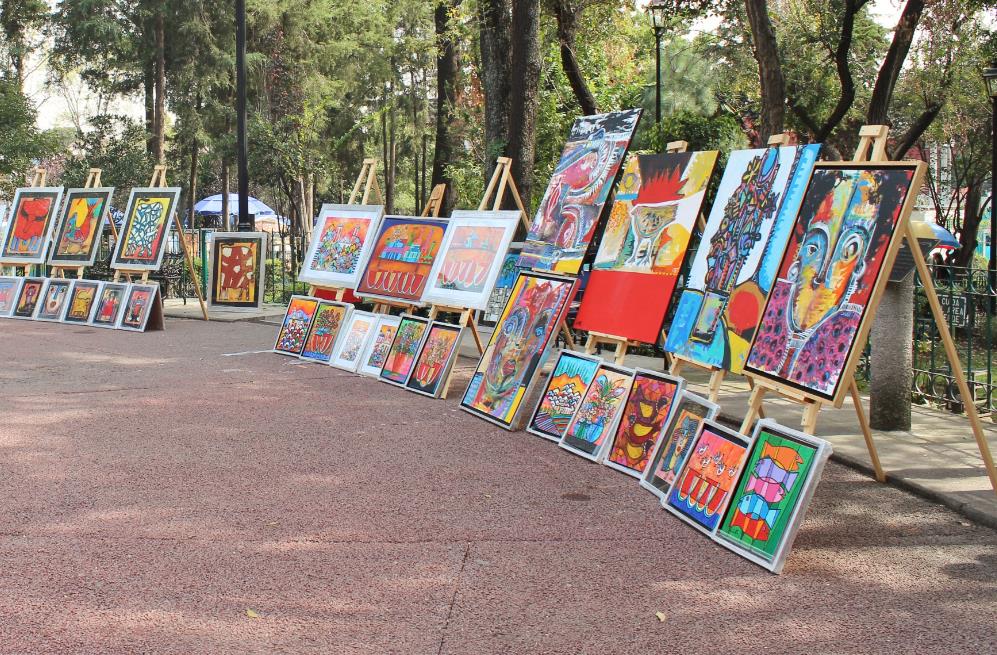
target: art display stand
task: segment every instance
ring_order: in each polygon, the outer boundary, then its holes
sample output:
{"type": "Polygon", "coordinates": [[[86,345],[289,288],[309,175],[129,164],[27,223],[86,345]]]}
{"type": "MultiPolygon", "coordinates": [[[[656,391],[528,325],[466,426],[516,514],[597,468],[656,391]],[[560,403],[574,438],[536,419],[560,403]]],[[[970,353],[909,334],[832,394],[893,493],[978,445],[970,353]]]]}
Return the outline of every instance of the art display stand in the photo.
{"type": "Polygon", "coordinates": [[[446,191],[446,183],[442,183],[435,185],[425,206],[420,215],[422,217],[439,217],[442,207],[446,191]]]}
{"type": "MultiPolygon", "coordinates": [[[[84,266],[74,266],[62,265],[60,266],[54,266],[51,273],[51,277],[58,278],[65,278],[74,277],[81,280],[84,276],[84,266]]],[[[83,188],[95,188],[100,186],[101,180],[102,169],[98,168],[89,168],[87,176],[83,188]]],[[[110,227],[111,231],[116,243],[118,238],[117,230],[112,219],[108,216],[107,221],[110,227]]]]}
{"type": "MultiPolygon", "coordinates": [[[[896,246],[887,255],[883,271],[892,270],[900,245],[905,241],[912,256],[926,296],[954,378],[992,487],[997,493],[997,469],[984,433],[975,401],[968,384],[926,261],[919,246],[908,214],[902,217],[899,226],[901,237],[896,246]]],[[[771,393],[801,405],[803,409],[802,427],[805,433],[814,434],[821,409],[828,403],[815,400],[786,385],[747,372],[747,376],[754,384],[750,397],[748,412],[741,426],[742,433],[749,429],[758,417],[766,394],[771,393]]],[[[888,162],[886,151],[889,128],[883,124],[861,127],[859,144],[854,157],[855,162],[888,162]]],[[[870,457],[877,481],[885,482],[886,476],[881,464],[855,378],[852,372],[848,388],[870,457]]],[[[869,304],[876,308],[880,300],[879,296],[870,298],[869,304]]],[[[855,347],[864,348],[865,344],[856,343],[855,347]]]]}
{"type": "MultiPolygon", "coordinates": [[[[32,188],[45,186],[47,178],[47,171],[42,167],[34,168],[32,180],[29,186],[32,188]]],[[[15,272],[19,269],[23,271],[24,277],[31,277],[31,269],[34,264],[12,264],[11,267],[15,272]]],[[[0,262],[0,272],[5,265],[0,262]]],[[[10,220],[13,222],[13,215],[10,220]]]]}

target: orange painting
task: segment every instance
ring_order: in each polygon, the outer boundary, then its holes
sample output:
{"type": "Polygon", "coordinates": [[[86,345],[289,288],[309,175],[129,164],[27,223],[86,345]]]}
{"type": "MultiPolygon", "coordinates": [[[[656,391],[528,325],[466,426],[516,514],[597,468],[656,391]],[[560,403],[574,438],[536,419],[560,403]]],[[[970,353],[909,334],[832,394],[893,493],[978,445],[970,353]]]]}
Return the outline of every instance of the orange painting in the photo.
{"type": "Polygon", "coordinates": [[[444,220],[431,220],[403,217],[387,217],[382,224],[376,243],[357,289],[358,294],[377,296],[418,302],[422,296],[430,272],[441,245],[448,223],[444,220]]]}

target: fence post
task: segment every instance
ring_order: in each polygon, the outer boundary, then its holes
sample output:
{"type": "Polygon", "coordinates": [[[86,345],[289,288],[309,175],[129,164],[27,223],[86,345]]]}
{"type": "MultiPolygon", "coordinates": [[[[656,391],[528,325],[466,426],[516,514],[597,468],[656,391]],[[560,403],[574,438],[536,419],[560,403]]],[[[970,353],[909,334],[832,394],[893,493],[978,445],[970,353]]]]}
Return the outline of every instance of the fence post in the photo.
{"type": "Polygon", "coordinates": [[[914,275],[909,275],[904,281],[888,283],[877,313],[871,332],[870,374],[870,424],[873,429],[891,431],[909,431],[911,427],[911,393],[913,377],[912,365],[914,314],[914,275]]]}

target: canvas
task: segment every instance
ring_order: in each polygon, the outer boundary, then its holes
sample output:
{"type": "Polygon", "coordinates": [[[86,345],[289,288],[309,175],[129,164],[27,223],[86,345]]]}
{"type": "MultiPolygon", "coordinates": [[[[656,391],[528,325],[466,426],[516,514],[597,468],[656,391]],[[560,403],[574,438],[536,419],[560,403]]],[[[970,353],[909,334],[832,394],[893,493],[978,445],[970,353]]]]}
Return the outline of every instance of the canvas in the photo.
{"type": "Polygon", "coordinates": [[[406,385],[409,390],[433,397],[438,397],[442,394],[452,367],[457,356],[463,331],[462,326],[433,321],[406,385]]]}
{"type": "Polygon", "coordinates": [[[319,299],[307,296],[294,295],[291,298],[275,342],[274,351],[281,354],[297,356],[301,354],[310,327],[318,307],[319,299]]]}
{"type": "Polygon", "coordinates": [[[12,315],[13,318],[26,319],[33,318],[38,307],[42,294],[45,278],[23,278],[12,315]]]}
{"type": "Polygon", "coordinates": [[[367,205],[346,205],[324,204],[312,232],[312,238],[299,275],[299,280],[318,286],[342,288],[355,288],[374,242],[373,236],[377,233],[384,211],[383,206],[367,205]]]}
{"type": "Polygon", "coordinates": [[[662,430],[658,443],[644,471],[640,484],[661,499],[665,498],[688,454],[690,447],[704,420],[715,418],[719,411],[719,405],[683,389],[675,402],[675,408],[662,430]]]}
{"type": "Polygon", "coordinates": [[[447,231],[448,223],[447,219],[431,219],[397,216],[388,216],[383,219],[370,256],[356,290],[359,295],[416,304],[420,304],[427,281],[447,231]]]}
{"type": "Polygon", "coordinates": [[[493,324],[498,320],[507,302],[520,270],[517,265],[522,247],[522,243],[512,243],[503,261],[495,286],[481,315],[481,321],[493,324]]]}
{"type": "Polygon", "coordinates": [[[92,326],[112,329],[116,327],[123,308],[129,284],[108,282],[102,285],[93,314],[88,322],[92,326]]]}
{"type": "Polygon", "coordinates": [[[627,110],[578,118],[574,123],[565,146],[531,226],[519,262],[519,267],[576,275],[579,271],[628,148],[641,113],[639,109],[627,110]]]}
{"type": "Polygon", "coordinates": [[[11,276],[2,276],[0,279],[0,318],[5,317],[9,317],[13,312],[17,304],[20,289],[23,282],[24,278],[11,276]]]}
{"type": "Polygon", "coordinates": [[[72,267],[93,266],[99,248],[101,236],[110,207],[114,188],[88,188],[84,189],[70,189],[66,194],[66,198],[55,231],[52,253],[49,259],[50,265],[72,267]]]}
{"type": "Polygon", "coordinates": [[[97,281],[85,280],[74,280],[69,295],[62,321],[66,323],[79,324],[85,324],[89,322],[99,294],[101,283],[97,281]]]}
{"type": "Polygon", "coordinates": [[[482,309],[486,307],[502,268],[503,262],[520,219],[520,211],[458,211],[453,212],[440,251],[429,277],[423,297],[423,302],[453,307],[482,309]]]}
{"type": "Polygon", "coordinates": [[[790,385],[816,399],[827,400],[839,405],[848,391],[848,384],[865,340],[859,337],[874,318],[879,290],[888,280],[889,268],[902,234],[897,228],[908,215],[919,191],[924,164],[902,165],[866,164],[821,165],[816,169],[779,270],[775,288],[768,301],[746,368],[747,372],[790,385]]]}
{"type": "Polygon", "coordinates": [[[637,478],[641,477],[652,455],[662,430],[670,415],[676,399],[685,384],[682,378],[642,369],[636,369],[618,425],[607,449],[603,460],[606,465],[637,478]]]}
{"type": "Polygon", "coordinates": [[[300,355],[302,359],[328,364],[331,360],[335,344],[353,309],[351,304],[322,300],[318,304],[300,355]]]}
{"type": "Polygon", "coordinates": [[[715,531],[728,504],[739,476],[744,466],[751,439],[710,420],[704,421],[676,480],[663,504],[670,511],[694,527],[710,535],[715,531]]]}
{"type": "Polygon", "coordinates": [[[820,150],[819,144],[738,151],[732,153],[719,185],[716,198],[667,335],[664,349],[701,365],[741,373],[766,299],[772,288],[776,270],[787,242],[809,178],[820,150]]]}
{"type": "Polygon", "coordinates": [[[209,239],[210,248],[209,285],[208,302],[211,307],[218,307],[250,309],[259,308],[262,299],[265,273],[265,255],[267,248],[268,233],[263,232],[214,232],[209,239]]]}
{"type": "Polygon", "coordinates": [[[822,440],[784,427],[767,418],[756,425],[754,441],[748,460],[717,534],[720,543],[776,573],[780,572],[819,479],[824,465],[831,452],[830,444],[822,440]]]}
{"type": "Polygon", "coordinates": [[[30,187],[17,189],[9,209],[9,215],[0,246],[0,262],[19,265],[44,263],[52,230],[63,193],[63,187],[30,187]]]}
{"type": "Polygon", "coordinates": [[[47,321],[59,321],[67,303],[71,284],[71,280],[61,279],[47,279],[43,288],[40,303],[35,315],[36,320],[47,321]]]}
{"type": "Polygon", "coordinates": [[[601,361],[599,358],[580,354],[567,350],[562,350],[559,355],[533,414],[527,425],[527,431],[538,436],[559,442],[595,375],[601,361]]]}
{"type": "Polygon", "coordinates": [[[555,340],[575,291],[576,279],[533,272],[520,273],[461,402],[462,408],[508,429],[515,427],[520,408],[545,359],[551,343],[555,340]]]}
{"type": "Polygon", "coordinates": [[[118,242],[111,263],[112,268],[132,270],[158,270],[162,262],[170,225],[179,203],[181,192],[179,187],[162,188],[132,188],[118,242]]]}
{"type": "Polygon", "coordinates": [[[631,156],[624,170],[574,324],[577,329],[600,332],[646,343],[657,343],[675,289],[718,156],[716,151],[631,156]]]}
{"type": "Polygon", "coordinates": [[[144,332],[158,300],[159,284],[131,284],[125,297],[124,306],[117,324],[118,329],[139,332],[144,332]]]}
{"type": "Polygon", "coordinates": [[[403,314],[402,319],[396,331],[395,337],[385,359],[385,363],[379,375],[380,380],[403,386],[407,381],[414,368],[415,362],[430,326],[429,319],[403,314]]]}
{"type": "Polygon", "coordinates": [[[561,446],[585,458],[597,461],[616,428],[625,402],[627,393],[633,379],[633,370],[606,364],[601,364],[576,411],[570,421],[560,442],[561,446]]]}
{"type": "Polygon", "coordinates": [[[361,311],[353,311],[342,335],[335,346],[333,357],[329,364],[335,367],[350,371],[356,372],[361,362],[361,358],[370,340],[374,338],[374,333],[378,320],[377,316],[369,312],[361,311]]]}
{"type": "Polygon", "coordinates": [[[368,340],[368,344],[362,354],[359,367],[357,371],[362,375],[373,377],[379,377],[402,317],[386,315],[378,315],[373,338],[368,340]]]}

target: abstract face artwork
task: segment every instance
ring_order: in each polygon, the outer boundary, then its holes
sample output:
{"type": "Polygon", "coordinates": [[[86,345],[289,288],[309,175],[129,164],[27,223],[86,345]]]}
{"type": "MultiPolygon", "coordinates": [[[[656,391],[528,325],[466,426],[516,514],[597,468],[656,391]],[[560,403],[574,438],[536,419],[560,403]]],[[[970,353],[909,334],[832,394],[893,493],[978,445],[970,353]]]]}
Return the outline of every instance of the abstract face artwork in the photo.
{"type": "Polygon", "coordinates": [[[165,249],[167,233],[181,193],[181,188],[137,188],[132,190],[123,225],[120,231],[121,237],[112,260],[112,267],[143,270],[157,270],[160,266],[165,249]]]}
{"type": "Polygon", "coordinates": [[[335,347],[334,354],[331,364],[336,367],[351,371],[356,371],[360,363],[361,358],[378,322],[378,318],[372,313],[360,311],[354,311],[351,315],[346,330],[335,347]]]}
{"type": "Polygon", "coordinates": [[[292,296],[278,334],[274,348],[275,352],[297,356],[301,354],[311,324],[318,307],[319,300],[313,297],[301,296],[292,296]]]}
{"type": "Polygon", "coordinates": [[[835,400],[847,390],[847,376],[850,358],[862,323],[872,318],[876,308],[869,305],[877,285],[887,281],[880,276],[908,200],[918,193],[912,187],[917,165],[886,167],[877,165],[819,166],[814,174],[762,319],[747,364],[747,370],[788,384],[826,400],[835,400]]]}
{"type": "Polygon", "coordinates": [[[128,290],[125,298],[124,307],[118,325],[119,329],[138,331],[144,331],[149,318],[158,293],[158,286],[151,284],[147,285],[133,284],[128,290]]]}
{"type": "Polygon", "coordinates": [[[249,308],[259,308],[261,300],[264,274],[264,252],[266,248],[267,233],[244,233],[217,232],[211,235],[211,258],[209,303],[214,306],[249,308]]]}
{"type": "Polygon", "coordinates": [[[561,446],[590,459],[598,459],[604,445],[611,438],[633,377],[633,370],[602,364],[593,379],[569,424],[561,441],[561,446]]]}
{"type": "Polygon", "coordinates": [[[621,417],[605,458],[607,465],[637,477],[641,476],[652,455],[664,425],[670,414],[676,398],[683,384],[683,379],[638,369],[631,385],[621,417]]]}
{"type": "Polygon", "coordinates": [[[575,290],[576,281],[572,278],[544,274],[523,272],[519,276],[462,400],[462,408],[511,429],[529,387],[543,362],[549,344],[556,335],[575,290]]]}
{"type": "Polygon", "coordinates": [[[581,329],[601,332],[649,343],[656,343],[675,288],[718,155],[716,151],[632,156],[626,165],[574,325],[581,329]]]}
{"type": "Polygon", "coordinates": [[[420,302],[431,270],[441,246],[449,223],[443,219],[423,219],[411,217],[386,217],[382,223],[371,254],[357,288],[357,293],[361,295],[420,302]]]}
{"type": "Polygon", "coordinates": [[[68,191],[54,241],[54,249],[49,262],[55,264],[80,265],[92,265],[95,259],[107,213],[109,209],[113,188],[93,189],[72,189],[68,191]]]}
{"type": "Polygon", "coordinates": [[[676,402],[676,407],[669,420],[662,430],[658,445],[645,471],[641,485],[663,499],[672,485],[704,420],[713,418],[719,409],[716,405],[696,395],[683,391],[676,402]]]}
{"type": "Polygon", "coordinates": [[[406,385],[410,390],[436,397],[441,393],[456,355],[462,332],[461,326],[434,322],[431,327],[406,385]]]}
{"type": "Polygon", "coordinates": [[[99,282],[80,280],[76,280],[71,289],[67,308],[63,320],[68,323],[85,323],[89,321],[91,312],[97,297],[100,286],[99,282]]]}
{"type": "Polygon", "coordinates": [[[24,278],[22,283],[13,314],[15,318],[29,318],[33,317],[36,309],[41,298],[44,284],[44,278],[24,278]]]}
{"type": "Polygon", "coordinates": [[[25,188],[17,189],[10,209],[9,219],[0,250],[0,261],[15,263],[43,263],[51,233],[51,229],[63,192],[62,187],[45,187],[43,188],[25,188]]]}
{"type": "Polygon", "coordinates": [[[116,326],[123,307],[128,284],[106,283],[101,288],[96,307],[90,322],[92,326],[111,328],[116,326]]]}
{"type": "Polygon", "coordinates": [[[370,238],[376,231],[383,213],[383,208],[379,206],[324,205],[315,226],[311,243],[299,276],[299,280],[319,285],[342,287],[355,287],[372,242],[370,238]]]}
{"type": "Polygon", "coordinates": [[[634,109],[578,118],[573,125],[569,137],[530,229],[519,262],[519,267],[572,274],[578,273],[639,119],[641,110],[634,109]]]}
{"type": "Polygon", "coordinates": [[[396,331],[394,339],[390,347],[380,374],[381,379],[398,384],[404,385],[412,371],[421,346],[429,328],[429,320],[404,314],[396,331]]]}
{"type": "Polygon", "coordinates": [[[778,263],[787,242],[808,181],[820,149],[818,145],[737,151],[732,153],[720,183],[715,201],[666,340],[665,349],[705,366],[725,369],[735,373],[741,373],[766,299],[772,288],[778,263]]]}
{"type": "Polygon", "coordinates": [[[71,283],[69,280],[64,280],[50,279],[46,283],[43,289],[41,302],[36,315],[37,320],[54,321],[59,320],[65,307],[69,294],[71,283]]]}
{"type": "Polygon", "coordinates": [[[327,363],[331,360],[334,346],[337,338],[351,310],[351,306],[343,303],[337,303],[326,301],[320,301],[316,310],[300,356],[304,359],[327,363]]]}
{"type": "Polygon", "coordinates": [[[0,317],[8,317],[13,311],[17,303],[18,295],[23,278],[8,276],[0,277],[0,317]]]}
{"type": "Polygon", "coordinates": [[[570,351],[562,351],[555,364],[547,384],[527,428],[529,432],[558,442],[562,438],[570,420],[579,406],[586,391],[594,378],[600,363],[600,359],[577,354],[570,351]]]}

